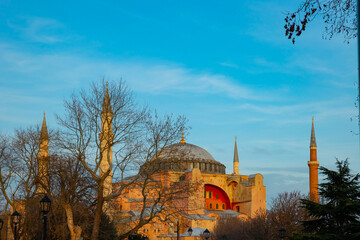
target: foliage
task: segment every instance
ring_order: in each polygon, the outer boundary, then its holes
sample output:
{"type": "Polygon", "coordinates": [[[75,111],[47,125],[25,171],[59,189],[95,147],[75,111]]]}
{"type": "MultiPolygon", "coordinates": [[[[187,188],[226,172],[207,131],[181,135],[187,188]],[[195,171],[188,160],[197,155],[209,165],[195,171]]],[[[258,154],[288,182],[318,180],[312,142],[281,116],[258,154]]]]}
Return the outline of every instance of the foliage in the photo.
{"type": "Polygon", "coordinates": [[[321,172],[326,176],[326,182],[319,184],[319,194],[324,203],[318,203],[303,199],[302,202],[303,207],[307,210],[308,214],[311,219],[303,222],[304,229],[309,235],[298,235],[293,239],[360,239],[360,195],[359,174],[354,175],[350,174],[349,164],[347,160],[343,161],[336,160],[337,172],[323,167],[320,168],[321,172]]]}
{"type": "Polygon", "coordinates": [[[308,24],[318,17],[321,17],[325,25],[325,33],[322,37],[330,39],[336,34],[342,34],[347,42],[357,36],[356,0],[304,0],[296,11],[288,13],[285,19],[285,35],[295,43],[295,39],[301,35],[305,31],[308,24]]]}
{"type": "Polygon", "coordinates": [[[99,239],[104,240],[113,240],[117,238],[117,231],[114,222],[112,221],[111,220],[108,215],[104,214],[102,214],[101,219],[100,228],[99,239]]]}
{"type": "Polygon", "coordinates": [[[144,236],[140,234],[136,233],[129,235],[128,240],[145,240],[148,239],[144,236]]]}

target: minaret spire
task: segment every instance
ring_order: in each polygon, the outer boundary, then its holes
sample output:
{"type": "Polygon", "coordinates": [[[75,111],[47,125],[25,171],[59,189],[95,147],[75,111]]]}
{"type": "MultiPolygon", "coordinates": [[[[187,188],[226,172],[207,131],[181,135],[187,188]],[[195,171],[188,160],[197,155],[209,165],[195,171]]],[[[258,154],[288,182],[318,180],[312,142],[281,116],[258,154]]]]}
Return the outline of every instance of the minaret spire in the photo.
{"type": "Polygon", "coordinates": [[[36,192],[39,194],[46,194],[46,190],[48,186],[48,179],[49,157],[49,139],[47,127],[46,122],[45,113],[44,111],[44,116],[42,124],[42,126],[39,139],[39,144],[38,165],[38,178],[36,188],[36,192]]]}
{"type": "Polygon", "coordinates": [[[106,83],[106,88],[103,104],[102,109],[102,113],[111,113],[112,115],[112,112],[110,100],[108,89],[108,83],[106,83]]]}
{"type": "Polygon", "coordinates": [[[309,179],[310,195],[310,199],[315,202],[319,202],[318,185],[318,169],[319,163],[317,160],[317,148],[315,135],[314,124],[314,118],[312,118],[312,127],[311,131],[310,148],[310,161],[308,161],[309,171],[309,179]]]}
{"type": "Polygon", "coordinates": [[[314,117],[312,117],[312,125],[311,134],[310,147],[316,147],[316,141],[314,127],[314,117]]]}
{"type": "Polygon", "coordinates": [[[40,134],[40,140],[49,140],[46,121],[45,115],[45,111],[44,113],[43,122],[42,121],[42,126],[40,134]]]}
{"type": "Polygon", "coordinates": [[[236,136],[235,137],[235,143],[234,152],[233,167],[234,174],[237,175],[239,174],[239,160],[237,147],[236,136]]]}

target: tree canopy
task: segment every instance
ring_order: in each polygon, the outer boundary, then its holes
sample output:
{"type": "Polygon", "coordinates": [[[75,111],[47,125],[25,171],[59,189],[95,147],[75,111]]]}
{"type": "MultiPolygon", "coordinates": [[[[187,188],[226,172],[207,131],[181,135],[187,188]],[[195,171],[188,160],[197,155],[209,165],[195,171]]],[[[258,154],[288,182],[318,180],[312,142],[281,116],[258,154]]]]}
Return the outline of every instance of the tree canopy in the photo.
{"type": "Polygon", "coordinates": [[[359,174],[353,175],[350,172],[349,164],[347,160],[343,161],[336,160],[337,171],[331,170],[324,167],[320,167],[321,172],[326,176],[324,183],[319,184],[319,194],[322,203],[318,203],[304,199],[301,200],[302,206],[306,209],[310,219],[303,222],[304,230],[308,234],[299,234],[293,239],[360,239],[360,195],[359,174]]]}
{"type": "Polygon", "coordinates": [[[321,18],[325,25],[323,37],[330,39],[336,34],[342,34],[344,37],[346,42],[348,42],[352,39],[356,38],[357,34],[357,21],[356,14],[357,0],[303,0],[302,2],[296,11],[288,13],[285,18],[285,34],[294,44],[296,38],[300,36],[306,29],[308,24],[317,18],[321,18]]]}

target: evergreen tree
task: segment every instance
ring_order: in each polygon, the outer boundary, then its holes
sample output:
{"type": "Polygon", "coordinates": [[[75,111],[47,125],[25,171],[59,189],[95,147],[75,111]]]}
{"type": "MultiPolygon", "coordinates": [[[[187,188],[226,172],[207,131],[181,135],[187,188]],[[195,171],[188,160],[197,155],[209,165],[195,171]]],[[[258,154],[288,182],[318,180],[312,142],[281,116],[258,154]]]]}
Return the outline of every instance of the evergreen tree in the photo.
{"type": "Polygon", "coordinates": [[[326,182],[319,185],[319,194],[323,203],[318,203],[303,199],[301,201],[303,207],[307,210],[310,220],[304,221],[303,224],[305,232],[310,234],[306,234],[296,235],[293,239],[360,239],[360,197],[359,174],[354,175],[350,174],[348,160],[342,161],[337,160],[336,164],[337,168],[337,172],[320,166],[321,173],[325,175],[326,182]]]}
{"type": "Polygon", "coordinates": [[[114,222],[110,219],[108,215],[104,214],[102,214],[101,217],[100,230],[99,235],[99,239],[104,240],[113,240],[117,238],[117,231],[114,222]]]}

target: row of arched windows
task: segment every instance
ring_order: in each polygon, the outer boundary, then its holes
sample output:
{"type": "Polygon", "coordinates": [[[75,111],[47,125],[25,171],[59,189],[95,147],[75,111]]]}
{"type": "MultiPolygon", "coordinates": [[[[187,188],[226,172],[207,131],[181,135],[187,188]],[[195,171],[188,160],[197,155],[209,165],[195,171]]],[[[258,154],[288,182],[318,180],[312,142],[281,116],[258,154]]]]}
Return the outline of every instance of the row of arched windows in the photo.
{"type": "MultiPolygon", "coordinates": [[[[218,210],[219,209],[219,205],[217,202],[215,205],[215,209],[218,210]]],[[[210,210],[211,209],[213,209],[213,205],[211,202],[209,205],[210,210]]],[[[222,207],[222,210],[226,209],[225,208],[225,204],[223,203],[221,207],[222,207]]]]}
{"type": "Polygon", "coordinates": [[[225,166],[216,163],[200,162],[179,161],[166,161],[155,164],[151,168],[156,171],[167,170],[180,171],[184,171],[188,169],[197,168],[198,168],[203,172],[209,172],[225,174],[225,166]]]}

